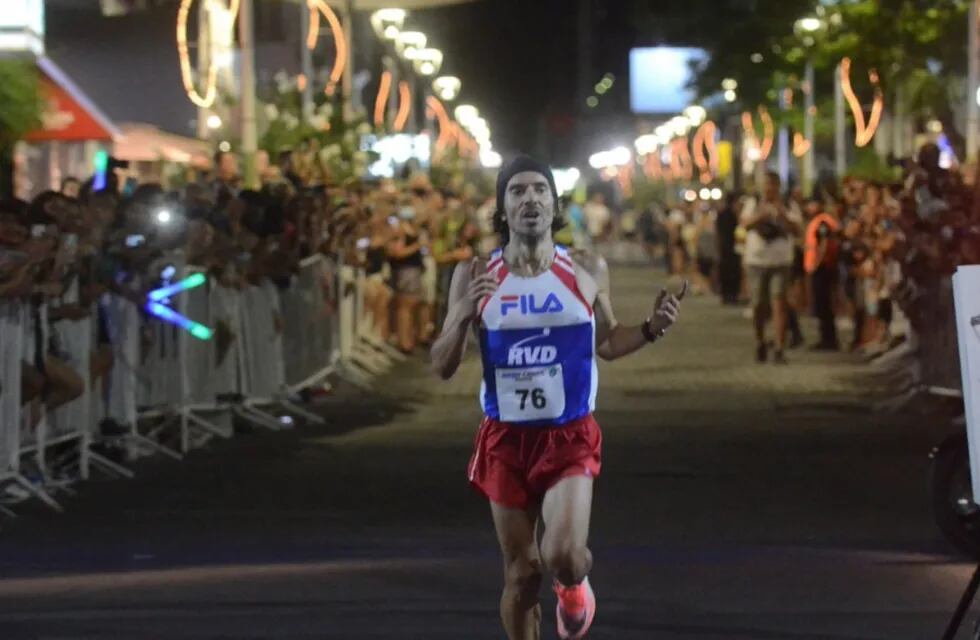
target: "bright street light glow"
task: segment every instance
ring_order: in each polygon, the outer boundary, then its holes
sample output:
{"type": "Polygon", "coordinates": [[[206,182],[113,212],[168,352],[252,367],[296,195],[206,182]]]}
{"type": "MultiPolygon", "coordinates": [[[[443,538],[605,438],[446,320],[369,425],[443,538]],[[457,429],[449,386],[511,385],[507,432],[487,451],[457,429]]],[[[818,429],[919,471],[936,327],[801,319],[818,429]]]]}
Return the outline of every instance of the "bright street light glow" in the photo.
{"type": "Polygon", "coordinates": [[[442,52],[438,49],[432,47],[417,50],[414,54],[415,70],[423,76],[431,76],[438,72],[441,67],[444,57],[442,52]]]}
{"type": "Polygon", "coordinates": [[[452,76],[443,76],[436,78],[433,82],[433,89],[442,101],[454,101],[458,96],[461,89],[461,81],[458,77],[452,76]]]}
{"type": "Polygon", "coordinates": [[[694,202],[697,198],[697,193],[693,190],[689,189],[684,192],[684,199],[688,202],[694,202]]]}
{"type": "Polygon", "coordinates": [[[598,170],[612,167],[628,165],[632,160],[632,154],[628,148],[621,146],[608,151],[599,152],[592,155],[589,160],[590,166],[598,170]]]}
{"type": "Polygon", "coordinates": [[[730,90],[736,90],[738,87],[738,82],[733,78],[725,78],[721,84],[722,88],[727,91],[730,90]]]}
{"type": "Polygon", "coordinates": [[[386,22],[389,22],[397,24],[402,24],[408,13],[404,9],[396,8],[385,8],[375,11],[372,17],[376,15],[379,20],[386,22]]]}
{"type": "Polygon", "coordinates": [[[797,21],[797,24],[800,29],[807,32],[814,32],[819,30],[822,26],[822,22],[819,18],[813,17],[806,17],[808,18],[803,18],[797,21]]]}
{"type": "Polygon", "coordinates": [[[753,53],[750,57],[751,62],[755,63],[756,64],[763,62],[764,58],[762,54],[757,52],[753,53]]]}
{"type": "Polygon", "coordinates": [[[416,31],[405,31],[399,33],[395,41],[396,49],[400,55],[405,56],[405,51],[410,48],[419,49],[425,49],[427,42],[427,38],[424,33],[416,31]]]}
{"type": "Polygon", "coordinates": [[[630,151],[627,147],[621,146],[622,147],[617,147],[611,151],[609,157],[612,164],[618,166],[623,166],[629,164],[632,159],[632,155],[630,151]]]}
{"type": "Polygon", "coordinates": [[[641,136],[640,136],[635,140],[634,145],[636,150],[639,155],[646,155],[655,151],[659,143],[658,137],[654,134],[646,134],[641,136]]]}
{"type": "Polygon", "coordinates": [[[675,116],[669,121],[669,125],[677,136],[686,136],[691,127],[691,122],[686,116],[675,116]]]}
{"type": "Polygon", "coordinates": [[[704,122],[707,116],[707,113],[705,109],[699,105],[692,105],[683,110],[683,116],[689,120],[692,126],[697,126],[704,122]]]}
{"type": "Polygon", "coordinates": [[[587,106],[591,108],[594,108],[598,106],[599,102],[598,98],[595,96],[590,96],[586,101],[587,106]]]}
{"type": "Polygon", "coordinates": [[[162,209],[156,213],[156,218],[157,222],[161,224],[168,224],[172,219],[172,215],[170,211],[166,209],[162,209]]]}
{"type": "Polygon", "coordinates": [[[574,190],[581,176],[580,172],[576,167],[566,168],[557,168],[553,170],[556,188],[560,196],[570,192],[574,190]]]}
{"type": "Polygon", "coordinates": [[[206,123],[208,128],[213,130],[218,129],[222,126],[222,119],[216,114],[212,114],[207,117],[206,123]]]}
{"type": "Polygon", "coordinates": [[[456,107],[454,111],[455,118],[463,127],[468,127],[470,123],[479,117],[479,111],[475,106],[467,104],[463,104],[456,107]]]}
{"type": "Polygon", "coordinates": [[[499,168],[502,164],[502,156],[498,153],[488,149],[480,150],[480,160],[483,167],[489,169],[499,168]]]}
{"type": "Polygon", "coordinates": [[[734,102],[737,98],[737,93],[733,90],[727,90],[724,94],[725,100],[730,103],[734,102]]]}
{"type": "Polygon", "coordinates": [[[229,152],[231,149],[231,144],[227,141],[222,141],[219,145],[219,150],[222,152],[229,152]]]}
{"type": "Polygon", "coordinates": [[[699,196],[701,200],[709,200],[711,197],[711,190],[707,188],[702,188],[699,192],[699,196]]]}
{"type": "Polygon", "coordinates": [[[386,8],[373,12],[370,17],[370,22],[373,29],[378,36],[388,40],[396,40],[404,23],[407,14],[405,10],[394,8],[386,8]]]}
{"type": "Polygon", "coordinates": [[[721,189],[716,187],[711,190],[711,199],[717,201],[722,199],[723,193],[721,189]]]}

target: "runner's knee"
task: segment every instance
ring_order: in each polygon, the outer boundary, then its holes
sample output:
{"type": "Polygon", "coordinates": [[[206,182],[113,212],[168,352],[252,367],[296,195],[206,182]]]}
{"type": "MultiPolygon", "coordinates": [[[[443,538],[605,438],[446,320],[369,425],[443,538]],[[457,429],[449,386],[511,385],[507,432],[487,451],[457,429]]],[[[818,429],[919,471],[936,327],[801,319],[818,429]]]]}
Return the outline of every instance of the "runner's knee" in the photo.
{"type": "Polygon", "coordinates": [[[542,581],[542,573],[539,560],[522,556],[505,559],[505,589],[512,592],[516,592],[521,601],[531,601],[537,599],[542,581]]]}
{"type": "Polygon", "coordinates": [[[580,580],[587,573],[590,553],[586,546],[567,541],[552,541],[542,545],[543,558],[546,565],[552,573],[572,573],[580,580]]]}

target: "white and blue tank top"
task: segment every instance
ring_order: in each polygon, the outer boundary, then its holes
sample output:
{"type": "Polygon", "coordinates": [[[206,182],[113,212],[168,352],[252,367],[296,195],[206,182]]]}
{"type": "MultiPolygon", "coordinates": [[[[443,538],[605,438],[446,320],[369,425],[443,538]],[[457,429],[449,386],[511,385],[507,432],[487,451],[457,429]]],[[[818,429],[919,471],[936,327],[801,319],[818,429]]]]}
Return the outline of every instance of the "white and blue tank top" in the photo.
{"type": "Polygon", "coordinates": [[[559,426],[589,415],[594,410],[598,379],[595,355],[595,328],[593,308],[578,288],[572,260],[564,247],[557,247],[551,269],[533,277],[521,277],[509,272],[499,249],[491,254],[487,272],[496,277],[499,287],[495,293],[481,302],[480,342],[483,367],[483,381],[481,387],[481,405],[486,416],[502,422],[531,427],[559,426]]]}

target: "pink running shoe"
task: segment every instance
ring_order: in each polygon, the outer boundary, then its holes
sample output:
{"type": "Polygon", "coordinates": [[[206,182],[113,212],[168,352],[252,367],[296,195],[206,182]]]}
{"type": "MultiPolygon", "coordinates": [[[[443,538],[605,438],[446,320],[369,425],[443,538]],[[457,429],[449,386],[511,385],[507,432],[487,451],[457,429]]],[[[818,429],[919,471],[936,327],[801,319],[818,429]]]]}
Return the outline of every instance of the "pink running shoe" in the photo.
{"type": "Polygon", "coordinates": [[[554,590],[558,597],[558,601],[556,613],[558,633],[563,640],[577,640],[585,637],[593,622],[596,611],[596,601],[594,593],[586,577],[580,584],[570,587],[564,587],[558,581],[554,581],[554,590]]]}

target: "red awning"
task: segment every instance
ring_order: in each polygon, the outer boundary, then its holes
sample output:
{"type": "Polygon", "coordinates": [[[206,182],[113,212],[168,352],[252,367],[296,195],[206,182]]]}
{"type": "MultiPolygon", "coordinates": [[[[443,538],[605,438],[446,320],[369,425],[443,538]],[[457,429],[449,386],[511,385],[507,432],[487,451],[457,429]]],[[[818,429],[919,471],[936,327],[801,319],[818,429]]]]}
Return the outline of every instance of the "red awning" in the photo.
{"type": "Polygon", "coordinates": [[[41,119],[42,126],[24,136],[26,142],[72,141],[110,141],[120,133],[113,124],[77,86],[69,79],[67,75],[48,58],[38,57],[37,63],[41,73],[39,82],[45,106],[41,119]]]}

